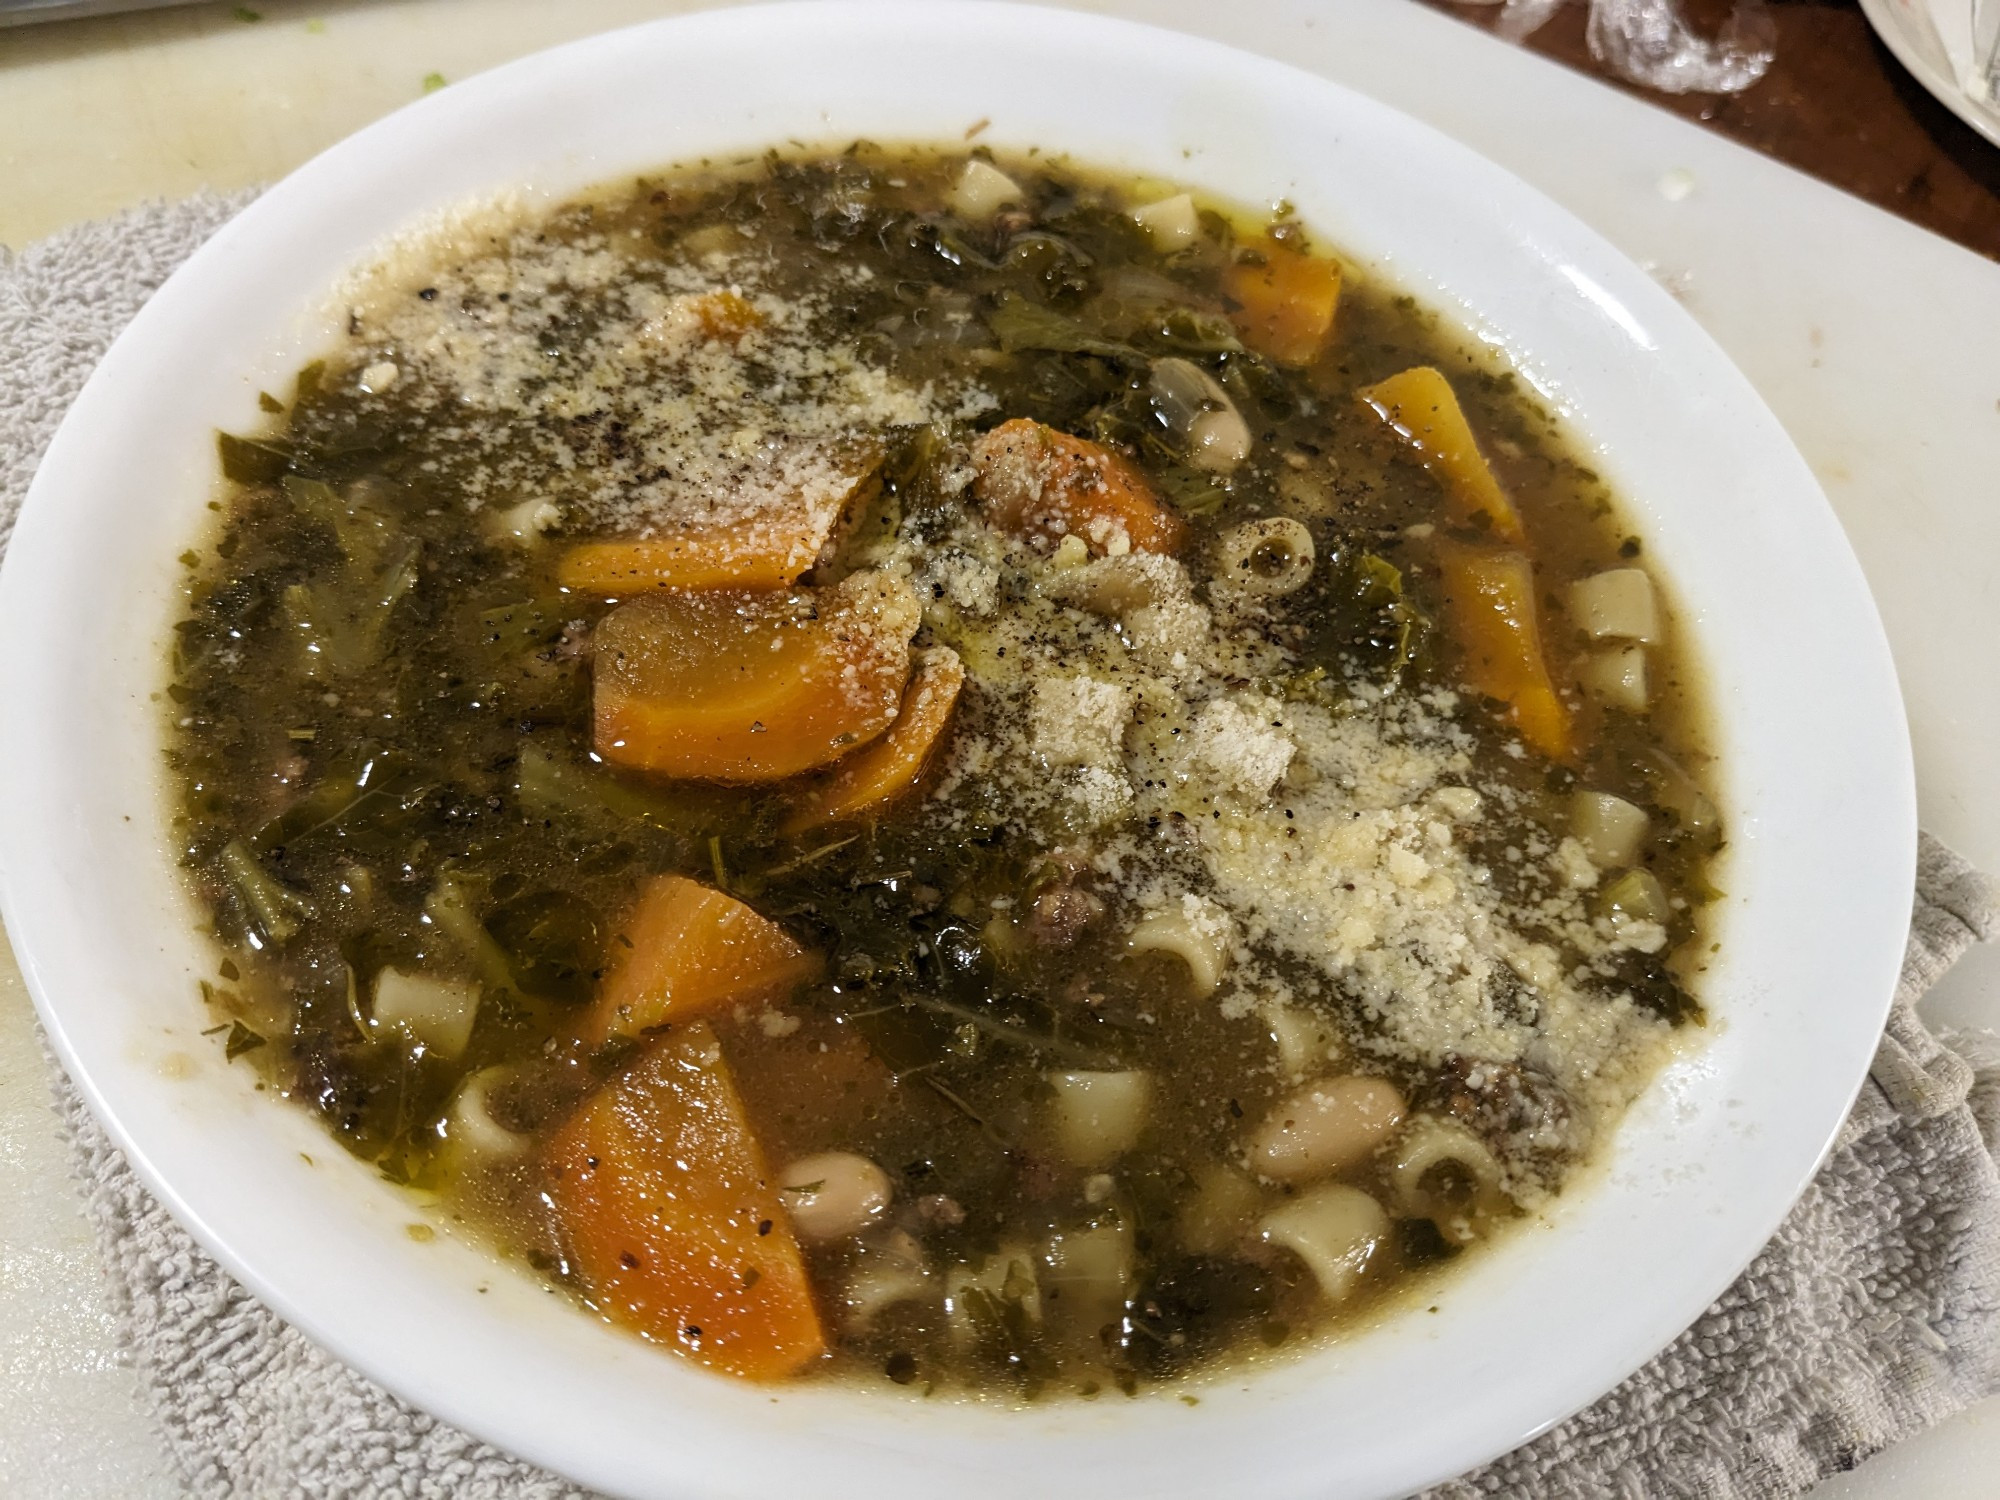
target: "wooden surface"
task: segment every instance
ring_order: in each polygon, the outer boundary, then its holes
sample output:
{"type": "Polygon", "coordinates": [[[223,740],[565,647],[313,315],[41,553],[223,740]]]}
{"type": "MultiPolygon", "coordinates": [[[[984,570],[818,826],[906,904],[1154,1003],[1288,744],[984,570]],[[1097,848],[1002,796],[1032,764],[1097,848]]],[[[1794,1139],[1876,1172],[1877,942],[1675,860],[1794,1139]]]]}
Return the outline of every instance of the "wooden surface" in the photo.
{"type": "MultiPolygon", "coordinates": [[[[1763,78],[1739,95],[1692,94],[1676,96],[1621,83],[1591,59],[1585,41],[1586,4],[1574,0],[1524,43],[1529,49],[1592,74],[1685,118],[1704,125],[1987,256],[2000,260],[2000,152],[1924,90],[1877,38],[1855,0],[1778,0],[1769,7],[1778,32],[1774,62],[1763,78]]],[[[1491,26],[1499,6],[1430,0],[1441,10],[1477,25],[1491,26]]],[[[1690,0],[1686,11],[1698,26],[1713,26],[1728,14],[1728,0],[1690,0]]]]}

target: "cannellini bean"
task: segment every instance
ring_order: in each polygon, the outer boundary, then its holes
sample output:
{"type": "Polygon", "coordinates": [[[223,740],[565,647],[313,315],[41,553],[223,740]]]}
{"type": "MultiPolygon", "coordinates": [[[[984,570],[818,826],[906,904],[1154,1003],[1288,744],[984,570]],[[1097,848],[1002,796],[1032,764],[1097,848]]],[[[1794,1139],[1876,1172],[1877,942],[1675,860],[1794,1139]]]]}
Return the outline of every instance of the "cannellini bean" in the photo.
{"type": "Polygon", "coordinates": [[[1349,1075],[1319,1081],[1295,1092],[1275,1108],[1251,1138],[1248,1149],[1249,1166],[1259,1174],[1283,1182],[1302,1182],[1324,1177],[1363,1161],[1384,1142],[1403,1116],[1406,1104],[1399,1090],[1383,1078],[1349,1075]]]}
{"type": "Polygon", "coordinates": [[[1355,1289],[1390,1230],[1390,1219],[1378,1202],[1366,1193],[1340,1183],[1309,1190],[1264,1217],[1259,1226],[1265,1240],[1296,1253],[1312,1271],[1324,1296],[1333,1301],[1343,1300],[1355,1289]]]}
{"type": "Polygon", "coordinates": [[[1509,1203],[1501,1187],[1502,1168],[1490,1149],[1461,1126],[1429,1114],[1413,1117],[1393,1147],[1386,1175],[1399,1214],[1430,1219],[1446,1237],[1462,1244],[1478,1237],[1481,1220],[1504,1212],[1509,1203]]]}
{"type": "Polygon", "coordinates": [[[1573,583],[1569,591],[1569,612],[1578,625],[1593,638],[1619,638],[1657,645],[1662,637],[1655,593],[1649,576],[1639,568],[1620,568],[1600,573],[1573,583]]]}
{"type": "Polygon", "coordinates": [[[1189,460],[1195,467],[1221,474],[1230,473],[1249,456],[1254,443],[1248,424],[1232,404],[1226,407],[1205,411],[1194,420],[1189,432],[1189,460]]]}
{"type": "Polygon", "coordinates": [[[1149,235],[1156,250],[1164,254],[1170,254],[1191,244],[1198,238],[1200,230],[1198,213],[1190,195],[1184,193],[1133,209],[1130,215],[1149,235]]]}
{"type": "Polygon", "coordinates": [[[1134,1145],[1147,1124],[1153,1092],[1152,1075],[1141,1071],[1070,1071],[1046,1075],[1055,1092],[1052,1121],[1055,1144],[1066,1161],[1086,1172],[1107,1166],[1134,1145]]]}
{"type": "Polygon", "coordinates": [[[947,201],[953,211],[968,219],[987,219],[1007,204],[1022,202],[1022,190],[1012,178],[987,162],[975,159],[969,162],[947,201]]]}
{"type": "Polygon", "coordinates": [[[1644,713],[1649,707],[1646,652],[1642,646],[1634,645],[1589,655],[1576,668],[1576,681],[1586,691],[1608,706],[1634,713],[1644,713]]]}
{"type": "Polygon", "coordinates": [[[1206,371],[1186,358],[1166,357],[1154,361],[1149,374],[1149,395],[1167,429],[1186,443],[1190,463],[1214,473],[1229,473],[1249,456],[1253,443],[1248,425],[1223,387],[1206,371]]]}
{"type": "Polygon", "coordinates": [[[1570,832],[1600,870],[1630,866],[1637,858],[1648,832],[1649,820],[1645,812],[1621,798],[1600,791],[1580,790],[1572,798],[1570,814],[1570,832]]]}
{"type": "Polygon", "coordinates": [[[480,988],[469,981],[408,973],[392,968],[381,970],[375,981],[372,1012],[374,1026],[432,1054],[449,1059],[461,1055],[469,1041],[480,1001],[480,988]]]}
{"type": "Polygon", "coordinates": [[[854,1235],[879,1218],[888,1206],[893,1192],[886,1174],[873,1161],[852,1152],[820,1152],[794,1161],[779,1174],[779,1191],[799,1238],[818,1244],[854,1235]]]}
{"type": "Polygon", "coordinates": [[[1311,579],[1315,564],[1315,548],[1310,531],[1300,521],[1287,517],[1270,517],[1240,524],[1221,535],[1216,548],[1216,581],[1231,591],[1252,596],[1277,597],[1294,592],[1311,579]]]}

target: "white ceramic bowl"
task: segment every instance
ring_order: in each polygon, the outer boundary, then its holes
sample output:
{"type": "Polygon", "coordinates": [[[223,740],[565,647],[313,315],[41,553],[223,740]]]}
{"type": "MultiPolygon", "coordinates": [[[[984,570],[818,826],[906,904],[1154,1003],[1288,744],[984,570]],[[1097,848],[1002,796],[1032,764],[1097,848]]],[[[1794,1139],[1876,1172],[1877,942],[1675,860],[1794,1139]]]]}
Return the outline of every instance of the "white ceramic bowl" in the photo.
{"type": "Polygon", "coordinates": [[[1608,1389],[1689,1323],[1766,1240],[1822,1155],[1870,1060],[1902,949],[1913,874],[1914,810],[1905,727],[1886,646],[1858,568],[1809,471],[1747,382],[1676,304],[1593,233],[1473,153],[1367,99],[1285,67],[1162,31],[1010,5],[788,5],[696,15],[567,46],[452,87],[364,131],[275,187],[178,272],[119,341],[77,402],[38,475],[0,581],[0,852],[6,920],[56,1049],[136,1166],[177,1217],[256,1293],[312,1337],[421,1407],[587,1484],[629,1496],[1114,1494],[1385,1496],[1443,1477],[1507,1449],[1608,1389]],[[1569,417],[1629,504],[1702,643],[1720,716],[1733,840],[1724,948],[1706,994],[1718,1022],[1706,1047],[1667,1073],[1631,1113],[1603,1179],[1448,1282],[1435,1314],[1403,1317],[1267,1374],[1210,1383],[1191,1408],[1176,1393],[1020,1410],[944,1405],[834,1388],[762,1389],[725,1382],[604,1327],[460,1243],[411,1241],[412,1209],[296,1112],[257,1095],[208,1040],[195,984],[214,964],[170,856],[160,751],[162,653],[179,601],[176,564],[214,491],[213,429],[254,427],[258,387],[279,388],[325,337],[330,286],[375,243],[443,204],[513,188],[554,196],[628,171],[791,140],[958,140],[981,119],[994,146],[1041,145],[1255,201],[1287,198],[1349,253],[1491,340],[1569,417]]]}

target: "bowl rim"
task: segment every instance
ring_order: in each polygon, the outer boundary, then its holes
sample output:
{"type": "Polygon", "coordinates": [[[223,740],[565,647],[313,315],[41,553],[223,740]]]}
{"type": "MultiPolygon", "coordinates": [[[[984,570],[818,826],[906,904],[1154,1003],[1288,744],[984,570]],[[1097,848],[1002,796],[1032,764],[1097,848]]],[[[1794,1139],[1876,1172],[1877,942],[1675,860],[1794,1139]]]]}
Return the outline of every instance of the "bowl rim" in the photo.
{"type": "MultiPolygon", "coordinates": [[[[1345,129],[1421,153],[1489,196],[1491,239],[1567,282],[1589,335],[1692,371],[1676,399],[1752,446],[1821,576],[1798,586],[1828,632],[1807,664],[1824,669],[1838,646],[1849,684],[1824,720],[1854,737],[1834,766],[1805,764],[1813,795],[1766,788],[1738,830],[1756,872],[1787,855],[1776,843],[1807,836],[1806,819],[1872,794],[1871,822],[1840,848],[1870,877],[1823,936],[1849,955],[1838,1033],[1809,1047],[1818,1071],[1787,1083],[1809,1106],[1756,1177],[1761,1196],[1733,1216],[1668,1304],[1626,1317],[1610,1350],[1548,1375],[1530,1402],[1495,1400],[1457,1426],[1360,1453],[1339,1477],[1308,1461],[1273,1462],[1264,1478],[1271,1493],[1305,1493],[1327,1478],[1344,1494],[1386,1494],[1443,1478],[1516,1446],[1601,1394],[1672,1340],[1752,1259],[1817,1168],[1860,1086],[1894,987],[1915,859],[1915,802],[1908,739],[1885,639],[1854,558],[1808,470],[1755,392],[1685,312],[1614,249],[1546,198],[1439,133],[1326,79],[1186,35],[1096,16],[976,0],[807,0],[666,18],[533,54],[407,106],[319,156],[258,199],[177,271],[116,343],[78,398],[31,485],[0,579],[0,639],[44,639],[69,605],[57,590],[75,575],[76,524],[63,516],[102,510],[104,438],[168,351],[186,347],[202,312],[267,253],[343,204],[360,210],[403,152],[425,160],[536,99],[632,68],[635,56],[681,62],[751,46],[853,59],[857,38],[907,58],[912,39],[959,54],[1004,56],[1028,34],[1186,81],[1197,77],[1325,114],[1345,129]]],[[[51,806],[41,787],[67,785],[62,757],[79,753],[76,707],[39,652],[13,652],[0,665],[0,698],[32,710],[70,705],[69,715],[16,712],[0,730],[0,745],[25,772],[0,785],[0,905],[51,1044],[99,1118],[162,1203],[226,1269],[309,1337],[418,1406],[581,1481],[623,1493],[725,1493],[724,1468],[695,1466],[662,1479],[626,1452],[609,1459],[581,1451],[526,1401],[448,1379],[450,1358],[398,1353],[398,1328],[301,1289],[295,1263],[249,1232],[240,1206],[190,1167],[183,1140],[162,1123],[189,1108],[153,1099],[145,1070],[93,1030],[79,987],[95,974],[79,945],[91,943],[90,903],[104,872],[64,842],[111,849],[86,806],[51,806]]],[[[920,1424],[941,1437],[900,1454],[830,1447],[829,1427],[855,1404],[794,1395],[781,1404],[800,1409],[781,1459],[807,1475],[810,1455],[838,1452],[849,1466],[880,1459],[900,1485],[913,1475],[952,1472],[976,1493],[1008,1493],[1011,1480],[979,1467],[1001,1427],[928,1409],[920,1424]]],[[[1127,1450],[1139,1436],[1199,1482],[1201,1462],[1158,1422],[1072,1415],[1049,1422],[1022,1419],[1006,1431],[1047,1451],[1015,1472],[1087,1478],[1100,1450],[1127,1450]]],[[[1422,292],[1515,359],[1560,410],[1590,405],[1541,355],[1447,285],[1422,292]]],[[[1706,1053],[1676,1067],[1642,1102],[1647,1125],[1673,1129],[1677,1098],[1700,1098],[1706,1053]]],[[[507,1356],[466,1314],[452,1313],[459,1365],[507,1356]]],[[[1316,1352],[1289,1366],[1301,1383],[1351,1383],[1352,1374],[1316,1352]]],[[[668,1383],[706,1420],[741,1407],[678,1377],[668,1383]]],[[[533,1325],[564,1358],[606,1358],[603,1340],[553,1334],[533,1325]]],[[[309,315],[266,341],[278,366],[311,340],[309,315]]],[[[1226,1381],[1214,1400],[1241,1429],[1262,1432],[1226,1381]]],[[[1840,965],[1822,960],[1813,971],[1838,985],[1840,965]]],[[[1563,324],[1552,339],[1583,339],[1582,324],[1563,324]]],[[[1696,599],[1704,624],[1725,605],[1696,599]]],[[[143,631],[143,609],[118,622],[143,631]]]]}

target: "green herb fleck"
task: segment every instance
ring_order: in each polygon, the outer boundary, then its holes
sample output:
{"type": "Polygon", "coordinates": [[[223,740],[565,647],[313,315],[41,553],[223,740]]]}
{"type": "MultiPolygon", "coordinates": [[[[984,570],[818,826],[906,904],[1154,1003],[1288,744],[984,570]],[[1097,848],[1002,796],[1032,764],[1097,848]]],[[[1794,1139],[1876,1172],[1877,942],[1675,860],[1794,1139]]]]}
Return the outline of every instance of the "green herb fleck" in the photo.
{"type": "Polygon", "coordinates": [[[236,6],[232,13],[237,20],[244,23],[253,23],[260,22],[263,18],[262,14],[246,6],[236,6]]]}
{"type": "Polygon", "coordinates": [[[422,80],[422,91],[426,94],[438,91],[446,86],[447,80],[441,72],[433,71],[426,74],[422,80]]]}
{"type": "Polygon", "coordinates": [[[226,1059],[232,1061],[243,1054],[266,1045],[266,1038],[250,1029],[240,1021],[233,1021],[230,1026],[224,1045],[226,1059]]]}

